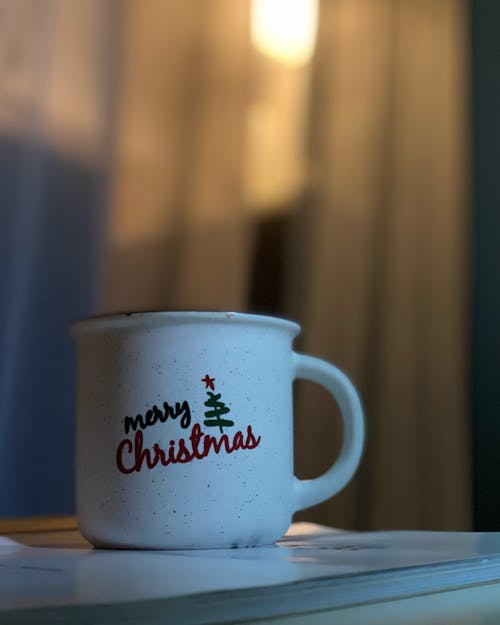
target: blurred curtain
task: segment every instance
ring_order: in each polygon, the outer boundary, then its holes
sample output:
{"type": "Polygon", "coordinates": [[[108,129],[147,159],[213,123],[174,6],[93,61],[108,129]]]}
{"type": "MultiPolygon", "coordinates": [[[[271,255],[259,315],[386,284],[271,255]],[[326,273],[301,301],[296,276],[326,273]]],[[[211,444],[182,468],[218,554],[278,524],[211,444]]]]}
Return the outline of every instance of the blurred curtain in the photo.
{"type": "MultiPolygon", "coordinates": [[[[314,180],[298,215],[294,251],[300,258],[289,295],[293,310],[308,330],[301,348],[332,358],[353,377],[362,393],[367,415],[368,439],[365,462],[357,478],[341,495],[312,511],[312,518],[345,526],[441,529],[468,529],[471,523],[468,307],[468,67],[467,3],[454,0],[338,0],[322,2],[312,100],[310,155],[314,180]]],[[[310,475],[326,465],[328,453],[320,447],[315,455],[308,452],[319,440],[329,411],[326,402],[314,402],[313,389],[304,389],[299,403],[298,462],[310,475]]]]}
{"type": "MultiPolygon", "coordinates": [[[[332,360],[348,373],[362,392],[368,425],[368,443],[363,467],[351,485],[335,499],[298,515],[302,518],[344,527],[463,529],[470,528],[469,389],[467,327],[468,240],[467,9],[465,0],[322,0],[315,56],[311,63],[293,64],[256,51],[248,38],[252,6],[248,1],[175,2],[130,0],[124,13],[108,242],[105,310],[143,309],[163,307],[253,310],[293,316],[305,326],[298,348],[332,360]]],[[[322,391],[299,382],[297,393],[297,470],[301,476],[313,476],[330,464],[340,431],[322,391]]]]}
{"type": "MultiPolygon", "coordinates": [[[[467,323],[468,239],[467,2],[458,0],[320,0],[315,56],[288,55],[260,44],[255,36],[255,0],[129,0],[125,1],[21,0],[0,6],[0,125],[1,195],[0,426],[0,516],[72,510],[73,354],[66,327],[73,318],[95,311],[158,308],[210,308],[260,311],[294,317],[305,326],[296,348],[331,360],[350,375],[364,398],[368,429],[366,456],[356,479],[337,497],[298,516],[327,524],[364,529],[379,527],[461,529],[470,527],[469,366],[467,323]],[[101,270],[104,274],[101,302],[97,303],[101,270]]],[[[297,386],[296,463],[299,476],[314,476],[332,462],[340,431],[334,408],[322,390],[301,382],[297,386]]]]}
{"type": "Polygon", "coordinates": [[[245,308],[252,240],[244,201],[242,180],[246,114],[249,94],[248,2],[220,0],[178,2],[158,0],[130,0],[124,15],[123,38],[116,117],[116,144],[109,230],[110,252],[105,306],[110,310],[157,308],[245,308]]]}
{"type": "Polygon", "coordinates": [[[112,2],[65,0],[6,0],[0,4],[0,468],[0,517],[74,512],[74,456],[75,356],[68,326],[71,322],[96,310],[99,291],[105,191],[106,157],[108,151],[111,65],[117,10],[112,2]]]}

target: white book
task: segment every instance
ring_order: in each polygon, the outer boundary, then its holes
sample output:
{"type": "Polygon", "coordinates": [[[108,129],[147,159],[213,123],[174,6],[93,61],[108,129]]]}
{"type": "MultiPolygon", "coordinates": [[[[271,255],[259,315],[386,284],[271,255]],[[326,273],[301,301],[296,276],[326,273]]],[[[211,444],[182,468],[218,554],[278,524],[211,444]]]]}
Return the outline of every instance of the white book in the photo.
{"type": "Polygon", "coordinates": [[[500,580],[500,533],[387,531],[383,532],[346,532],[307,523],[293,524],[286,535],[276,546],[247,549],[182,551],[141,551],[95,550],[75,531],[0,536],[0,623],[57,623],[118,622],[125,618],[127,623],[147,624],[159,622],[192,625],[241,621],[332,609],[461,588],[500,580]]]}

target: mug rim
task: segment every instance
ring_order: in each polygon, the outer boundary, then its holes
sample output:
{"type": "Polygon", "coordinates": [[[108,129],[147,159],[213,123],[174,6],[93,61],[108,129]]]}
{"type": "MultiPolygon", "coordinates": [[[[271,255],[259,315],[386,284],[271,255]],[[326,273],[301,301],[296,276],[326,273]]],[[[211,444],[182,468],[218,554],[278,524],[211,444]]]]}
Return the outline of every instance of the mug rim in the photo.
{"type": "Polygon", "coordinates": [[[70,325],[70,331],[73,336],[95,331],[115,329],[160,326],[169,321],[198,323],[203,321],[208,322],[218,322],[242,324],[247,323],[276,327],[287,330],[295,337],[301,332],[301,326],[294,321],[271,315],[255,313],[245,313],[233,311],[187,310],[155,310],[151,311],[135,311],[94,315],[80,319],[70,325]]]}

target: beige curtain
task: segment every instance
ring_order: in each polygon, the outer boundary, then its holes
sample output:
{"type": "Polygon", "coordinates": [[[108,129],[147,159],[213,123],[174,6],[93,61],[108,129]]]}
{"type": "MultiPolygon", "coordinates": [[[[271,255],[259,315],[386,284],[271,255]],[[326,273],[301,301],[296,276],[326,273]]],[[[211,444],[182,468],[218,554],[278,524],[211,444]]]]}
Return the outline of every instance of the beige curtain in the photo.
{"type": "Polygon", "coordinates": [[[0,74],[2,78],[0,89],[0,135],[15,140],[42,144],[46,150],[51,150],[92,170],[103,170],[108,138],[108,108],[110,99],[112,60],[117,11],[112,1],[89,0],[83,4],[77,0],[46,0],[42,3],[32,0],[4,0],[0,7],[0,74]]]}
{"type": "MultiPolygon", "coordinates": [[[[310,63],[291,65],[254,50],[249,35],[252,5],[246,0],[187,1],[131,0],[124,5],[118,86],[104,309],[190,308],[251,309],[256,283],[281,292],[280,306],[269,311],[296,317],[305,326],[298,348],[334,361],[350,375],[363,394],[369,438],[362,468],[350,486],[333,500],[300,514],[301,518],[343,527],[462,529],[470,526],[467,306],[467,10],[465,0],[322,0],[315,55],[310,63]],[[269,221],[274,223],[262,254],[262,229],[269,221]]],[[[300,382],[297,387],[296,442],[297,472],[302,476],[314,476],[332,461],[340,432],[334,409],[321,390],[300,382]]]]}
{"type": "Polygon", "coordinates": [[[243,160],[249,79],[248,2],[219,0],[179,2],[159,0],[131,0],[123,17],[123,46],[120,52],[122,71],[117,99],[116,151],[109,231],[110,250],[106,303],[108,310],[156,308],[215,308],[228,309],[245,307],[252,239],[243,199],[243,160]]]}
{"type": "MultiPolygon", "coordinates": [[[[465,3],[449,0],[400,0],[379,2],[345,0],[322,3],[313,104],[315,108],[311,138],[311,158],[315,176],[311,196],[304,205],[294,249],[300,250],[301,264],[296,273],[300,285],[290,293],[307,331],[302,347],[333,360],[352,375],[362,392],[367,415],[368,442],[364,464],[356,480],[340,496],[307,513],[316,520],[330,520],[341,526],[458,529],[470,527],[470,466],[467,358],[467,82],[467,31],[465,3]]],[[[320,439],[328,411],[327,404],[308,396],[315,391],[303,389],[299,413],[312,415],[298,420],[300,466],[312,474],[327,464],[328,455],[324,445],[313,455],[309,451],[320,439]]]]}

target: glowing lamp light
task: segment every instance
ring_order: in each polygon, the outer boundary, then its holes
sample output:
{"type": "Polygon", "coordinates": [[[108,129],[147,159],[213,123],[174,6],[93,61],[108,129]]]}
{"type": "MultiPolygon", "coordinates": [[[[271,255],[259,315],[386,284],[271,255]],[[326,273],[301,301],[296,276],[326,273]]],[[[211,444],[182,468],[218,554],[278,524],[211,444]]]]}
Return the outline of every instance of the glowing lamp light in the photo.
{"type": "Polygon", "coordinates": [[[252,0],[251,21],[251,40],[256,49],[266,55],[283,63],[295,66],[302,66],[309,62],[313,54],[316,37],[318,16],[318,0],[252,0]]]}

